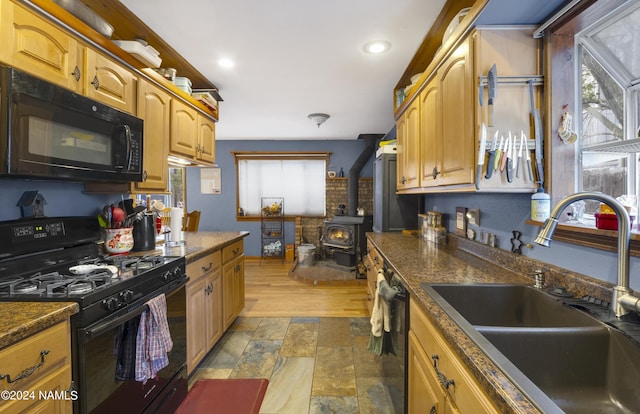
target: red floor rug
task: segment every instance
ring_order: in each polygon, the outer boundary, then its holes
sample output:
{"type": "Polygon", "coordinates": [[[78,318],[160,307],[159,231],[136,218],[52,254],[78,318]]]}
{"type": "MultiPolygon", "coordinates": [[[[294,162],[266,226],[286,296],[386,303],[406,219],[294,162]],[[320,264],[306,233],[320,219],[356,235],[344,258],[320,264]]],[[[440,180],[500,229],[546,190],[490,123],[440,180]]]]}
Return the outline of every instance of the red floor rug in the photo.
{"type": "Polygon", "coordinates": [[[176,412],[178,414],[258,414],[262,402],[267,389],[268,379],[203,379],[196,382],[176,412]]]}

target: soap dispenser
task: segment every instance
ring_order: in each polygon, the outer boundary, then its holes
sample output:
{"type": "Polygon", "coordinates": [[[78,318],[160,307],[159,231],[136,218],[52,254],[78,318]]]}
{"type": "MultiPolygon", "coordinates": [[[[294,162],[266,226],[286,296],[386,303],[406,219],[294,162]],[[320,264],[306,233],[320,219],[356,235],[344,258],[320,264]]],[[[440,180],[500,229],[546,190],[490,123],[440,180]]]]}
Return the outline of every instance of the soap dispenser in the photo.
{"type": "Polygon", "coordinates": [[[544,222],[548,218],[550,217],[551,204],[550,199],[550,195],[544,192],[544,190],[541,184],[539,184],[539,187],[536,192],[532,195],[531,200],[531,220],[540,222],[544,222]]]}

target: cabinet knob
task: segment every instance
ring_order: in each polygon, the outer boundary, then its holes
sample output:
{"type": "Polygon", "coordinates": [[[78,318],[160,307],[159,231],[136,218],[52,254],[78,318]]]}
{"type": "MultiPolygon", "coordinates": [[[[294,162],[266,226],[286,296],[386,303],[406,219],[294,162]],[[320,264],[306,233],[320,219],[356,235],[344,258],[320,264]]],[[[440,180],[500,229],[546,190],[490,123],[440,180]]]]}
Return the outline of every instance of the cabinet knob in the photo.
{"type": "Polygon", "coordinates": [[[100,83],[98,78],[96,77],[98,76],[94,76],[94,77],[91,83],[94,86],[95,90],[98,90],[100,86],[100,83]]]}
{"type": "Polygon", "coordinates": [[[79,81],[81,77],[81,73],[79,68],[77,67],[79,66],[75,66],[75,67],[72,73],[73,78],[77,81],[79,81]]]}
{"type": "Polygon", "coordinates": [[[403,175],[400,181],[402,183],[400,184],[405,184],[407,180],[406,179],[403,175]]]}
{"type": "Polygon", "coordinates": [[[148,174],[146,170],[144,170],[143,173],[143,181],[146,181],[148,178],[148,174]]]}
{"type": "Polygon", "coordinates": [[[435,180],[440,173],[442,173],[437,170],[437,167],[434,167],[432,171],[432,176],[434,180],[435,180]]]}

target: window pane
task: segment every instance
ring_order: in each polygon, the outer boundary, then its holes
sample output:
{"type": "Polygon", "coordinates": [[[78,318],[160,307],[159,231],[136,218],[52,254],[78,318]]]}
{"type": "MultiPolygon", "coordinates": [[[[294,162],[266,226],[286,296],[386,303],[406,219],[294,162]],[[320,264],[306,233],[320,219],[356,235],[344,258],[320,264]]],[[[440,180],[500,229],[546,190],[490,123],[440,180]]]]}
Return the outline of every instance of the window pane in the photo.
{"type": "MultiPolygon", "coordinates": [[[[629,158],[628,154],[600,153],[595,153],[583,152],[582,191],[599,191],[610,195],[615,198],[627,193],[628,162],[629,158]]],[[[587,202],[585,212],[591,214],[598,212],[599,206],[599,202],[587,202]]]]}
{"type": "Polygon", "coordinates": [[[289,159],[285,160],[272,159],[266,160],[243,159],[238,161],[238,185],[239,207],[243,209],[245,215],[259,215],[261,207],[261,197],[284,197],[284,215],[313,216],[325,216],[325,192],[326,160],[289,159]]]}
{"type": "Polygon", "coordinates": [[[640,44],[640,9],[636,8],[635,10],[619,19],[615,19],[595,34],[594,39],[603,47],[609,50],[609,52],[619,60],[624,68],[629,71],[632,78],[636,79],[640,78],[640,54],[637,53],[637,45],[640,44]]]}

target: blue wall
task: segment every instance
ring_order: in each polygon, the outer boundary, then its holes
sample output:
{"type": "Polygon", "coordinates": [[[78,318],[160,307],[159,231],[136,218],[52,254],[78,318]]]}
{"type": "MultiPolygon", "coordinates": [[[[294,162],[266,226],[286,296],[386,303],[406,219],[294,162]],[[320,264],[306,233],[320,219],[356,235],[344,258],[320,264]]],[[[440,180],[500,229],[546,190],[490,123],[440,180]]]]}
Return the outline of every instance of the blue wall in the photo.
{"type": "MultiPolygon", "coordinates": [[[[342,167],[346,176],[349,170],[364,148],[366,143],[362,140],[298,141],[270,140],[253,141],[249,140],[244,140],[232,141],[222,140],[216,142],[216,162],[221,169],[222,189],[222,194],[217,195],[200,193],[200,168],[194,167],[187,168],[187,181],[186,198],[187,210],[201,210],[199,229],[205,231],[249,231],[250,235],[245,240],[245,255],[256,257],[260,256],[260,223],[256,221],[237,221],[235,213],[236,209],[236,180],[235,161],[231,152],[236,151],[291,152],[291,151],[306,152],[316,151],[331,152],[330,165],[335,166],[337,172],[342,167]]],[[[293,243],[295,231],[293,222],[285,222],[285,243],[293,243]]],[[[360,177],[372,177],[374,155],[360,172],[360,177]]]]}
{"type": "Polygon", "coordinates": [[[24,191],[39,191],[46,201],[45,214],[50,217],[59,216],[90,216],[97,215],[105,204],[115,203],[120,200],[120,195],[89,195],[82,192],[84,188],[83,184],[77,183],[25,180],[4,179],[0,181],[0,221],[12,220],[20,218],[20,209],[16,205],[24,191]]]}
{"type": "MultiPolygon", "coordinates": [[[[533,243],[538,231],[538,227],[526,224],[526,220],[530,218],[530,200],[531,194],[439,194],[425,196],[425,210],[437,210],[446,214],[447,226],[448,231],[455,232],[455,207],[480,208],[480,227],[468,226],[477,231],[476,240],[479,239],[480,229],[497,235],[499,247],[506,250],[511,250],[512,230],[518,230],[522,232],[521,241],[533,244],[532,250],[523,246],[523,255],[615,284],[617,283],[617,255],[611,252],[574,245],[553,240],[549,248],[543,247],[533,243]]],[[[640,290],[640,257],[631,257],[630,272],[631,287],[635,290],[640,290]]]]}

